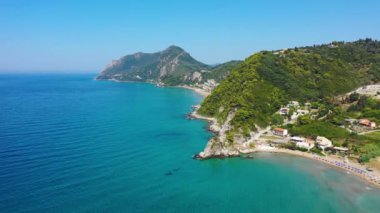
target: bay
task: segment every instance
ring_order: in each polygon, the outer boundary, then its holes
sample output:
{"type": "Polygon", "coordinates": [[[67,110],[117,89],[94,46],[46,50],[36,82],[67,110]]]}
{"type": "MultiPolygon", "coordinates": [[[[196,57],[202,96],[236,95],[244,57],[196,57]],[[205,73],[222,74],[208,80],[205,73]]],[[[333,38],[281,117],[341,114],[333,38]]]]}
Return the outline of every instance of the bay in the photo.
{"type": "Polygon", "coordinates": [[[191,109],[191,105],[200,104],[202,97],[192,91],[178,88],[158,88],[151,84],[141,83],[119,83],[107,81],[93,81],[94,74],[34,74],[22,75],[2,74],[0,80],[0,211],[7,212],[201,212],[378,212],[380,208],[380,191],[355,177],[309,159],[279,154],[262,153],[256,154],[254,160],[235,158],[222,160],[218,159],[202,161],[193,160],[191,156],[203,149],[207,141],[212,135],[206,131],[207,123],[197,120],[187,120],[186,115],[191,109]]]}

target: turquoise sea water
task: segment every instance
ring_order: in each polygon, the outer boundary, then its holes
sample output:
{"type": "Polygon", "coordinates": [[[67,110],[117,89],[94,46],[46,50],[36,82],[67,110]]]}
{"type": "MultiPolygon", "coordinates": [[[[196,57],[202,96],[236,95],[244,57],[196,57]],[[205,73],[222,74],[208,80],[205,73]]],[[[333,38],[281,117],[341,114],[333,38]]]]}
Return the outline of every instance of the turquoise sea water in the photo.
{"type": "Polygon", "coordinates": [[[196,120],[186,120],[185,116],[191,109],[191,105],[199,103],[203,98],[191,91],[177,88],[158,88],[151,84],[129,83],[120,83],[92,80],[93,75],[0,75],[0,212],[269,212],[380,212],[380,191],[353,177],[323,164],[297,157],[275,154],[257,154],[253,160],[234,158],[234,159],[198,161],[192,159],[192,155],[203,149],[210,134],[205,130],[206,122],[196,120]]]}

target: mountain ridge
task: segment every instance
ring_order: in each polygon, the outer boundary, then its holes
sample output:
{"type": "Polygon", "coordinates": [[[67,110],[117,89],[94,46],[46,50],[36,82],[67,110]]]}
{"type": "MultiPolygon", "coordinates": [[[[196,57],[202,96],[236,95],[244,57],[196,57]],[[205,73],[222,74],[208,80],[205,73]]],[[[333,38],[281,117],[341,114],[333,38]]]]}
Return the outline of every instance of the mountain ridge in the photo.
{"type": "Polygon", "coordinates": [[[227,62],[217,66],[211,66],[198,61],[191,56],[190,54],[180,47],[175,45],[172,45],[162,51],[150,53],[137,52],[133,54],[124,56],[119,59],[114,60],[103,69],[96,79],[103,80],[134,81],[151,82],[166,85],[174,86],[184,84],[192,84],[205,82],[213,71],[215,68],[219,74],[215,78],[219,81],[230,72],[240,61],[235,61],[227,62]]]}

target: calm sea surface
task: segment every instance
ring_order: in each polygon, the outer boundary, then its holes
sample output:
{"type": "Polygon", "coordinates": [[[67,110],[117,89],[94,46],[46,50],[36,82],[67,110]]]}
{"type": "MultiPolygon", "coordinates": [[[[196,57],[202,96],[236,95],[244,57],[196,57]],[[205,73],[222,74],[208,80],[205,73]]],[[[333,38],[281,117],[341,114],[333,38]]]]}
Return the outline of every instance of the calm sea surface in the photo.
{"type": "Polygon", "coordinates": [[[120,83],[92,80],[94,75],[73,75],[36,74],[32,75],[0,75],[0,212],[186,212],[380,212],[380,190],[375,189],[354,177],[307,159],[285,155],[265,154],[257,154],[253,160],[235,158],[234,159],[198,161],[192,159],[192,155],[203,149],[210,135],[205,129],[207,123],[196,120],[186,120],[185,116],[191,109],[191,105],[200,103],[203,98],[191,91],[175,88],[158,88],[151,84],[129,83],[120,83]]]}

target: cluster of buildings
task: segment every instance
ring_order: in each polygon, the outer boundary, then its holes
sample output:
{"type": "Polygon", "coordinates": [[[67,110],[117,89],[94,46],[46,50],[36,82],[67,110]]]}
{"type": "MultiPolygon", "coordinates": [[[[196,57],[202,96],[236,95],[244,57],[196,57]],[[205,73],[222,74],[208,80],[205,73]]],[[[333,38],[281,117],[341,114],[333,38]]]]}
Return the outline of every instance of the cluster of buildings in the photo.
{"type": "Polygon", "coordinates": [[[280,115],[284,115],[285,116],[289,114],[290,110],[291,107],[292,109],[292,107],[296,109],[298,109],[300,105],[299,102],[295,101],[290,101],[288,104],[280,109],[279,112],[280,115]]]}
{"type": "MultiPolygon", "coordinates": [[[[290,108],[294,108],[295,109],[291,116],[290,114],[291,119],[295,119],[299,117],[310,113],[308,109],[302,109],[300,106],[299,102],[295,101],[290,101],[287,105],[281,108],[280,109],[278,112],[280,115],[286,116],[289,115],[290,111],[290,108]]],[[[311,104],[307,103],[306,102],[305,106],[309,106],[311,104]]]]}
{"type": "Polygon", "coordinates": [[[217,85],[218,87],[218,83],[213,79],[210,79],[205,82],[201,84],[197,83],[194,85],[208,92],[211,92],[217,85]]]}
{"type": "Polygon", "coordinates": [[[295,143],[296,146],[300,148],[303,148],[309,150],[316,146],[320,148],[324,151],[326,148],[330,148],[336,151],[341,152],[346,152],[350,150],[346,147],[339,147],[333,146],[333,145],[332,141],[322,136],[317,136],[316,140],[313,140],[306,138],[295,136],[296,137],[291,137],[291,142],[295,143]]]}
{"type": "MultiPolygon", "coordinates": [[[[292,136],[294,137],[290,137],[290,142],[295,144],[297,148],[303,148],[309,150],[316,146],[324,150],[327,148],[331,148],[337,151],[344,152],[348,151],[348,148],[342,147],[334,147],[332,141],[325,137],[321,136],[317,136],[315,140],[298,136],[292,136]]],[[[289,136],[288,134],[288,130],[283,128],[274,128],[272,131],[273,135],[279,136],[284,138],[289,136]]],[[[283,141],[286,142],[286,140],[283,141]]]]}
{"type": "MultiPolygon", "coordinates": [[[[303,148],[309,150],[316,146],[323,150],[327,148],[334,150],[338,152],[346,152],[350,150],[345,147],[334,147],[332,141],[327,138],[322,136],[318,136],[314,139],[304,138],[305,137],[296,136],[290,137],[287,129],[281,128],[274,128],[271,133],[276,136],[283,137],[282,143],[290,142],[294,144],[299,148],[303,148]]],[[[290,101],[287,105],[282,107],[278,112],[280,115],[287,116],[291,113],[290,117],[292,122],[299,117],[311,113],[311,118],[314,114],[314,109],[312,109],[310,103],[305,103],[305,106],[300,106],[299,102],[295,101],[290,101]]],[[[370,130],[377,128],[376,123],[368,119],[346,119],[346,123],[350,125],[350,126],[354,131],[359,130],[359,132],[370,130]]],[[[374,85],[371,89],[373,90],[375,87],[374,85]]]]}
{"type": "Polygon", "coordinates": [[[309,150],[311,149],[315,146],[315,142],[311,140],[301,137],[296,136],[292,136],[294,137],[291,137],[291,142],[295,144],[297,148],[303,148],[309,150]]]}
{"type": "MultiPolygon", "coordinates": [[[[311,140],[302,137],[294,136],[292,137],[290,137],[290,141],[296,145],[296,146],[300,148],[304,148],[309,150],[314,147],[315,143],[311,140]]],[[[287,137],[288,135],[288,131],[287,129],[279,128],[274,128],[272,131],[273,134],[277,136],[283,137],[287,137]]]]}

